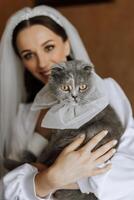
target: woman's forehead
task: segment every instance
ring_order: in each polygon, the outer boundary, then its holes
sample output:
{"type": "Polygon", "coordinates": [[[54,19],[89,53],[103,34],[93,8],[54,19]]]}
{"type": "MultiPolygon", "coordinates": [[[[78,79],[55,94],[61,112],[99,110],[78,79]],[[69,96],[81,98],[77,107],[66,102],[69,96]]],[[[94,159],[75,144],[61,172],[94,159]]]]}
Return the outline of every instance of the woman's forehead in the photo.
{"type": "Polygon", "coordinates": [[[54,32],[48,28],[44,26],[39,24],[40,25],[33,25],[25,28],[19,32],[18,36],[21,37],[27,38],[28,37],[34,37],[38,39],[41,37],[52,37],[54,38],[61,37],[59,36],[54,32]]]}

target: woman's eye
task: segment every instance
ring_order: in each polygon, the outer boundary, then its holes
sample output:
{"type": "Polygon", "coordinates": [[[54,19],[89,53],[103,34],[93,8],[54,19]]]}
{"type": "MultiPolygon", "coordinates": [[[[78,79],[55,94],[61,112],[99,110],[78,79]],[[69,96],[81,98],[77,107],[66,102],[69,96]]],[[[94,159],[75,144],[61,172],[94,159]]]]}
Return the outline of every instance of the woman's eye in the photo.
{"type": "Polygon", "coordinates": [[[53,45],[48,45],[45,47],[45,51],[48,52],[53,50],[55,46],[53,45]]]}
{"type": "Polygon", "coordinates": [[[69,85],[62,85],[61,88],[63,91],[69,91],[70,89],[69,85]]]}
{"type": "Polygon", "coordinates": [[[24,55],[23,54],[23,58],[26,60],[30,60],[33,56],[33,53],[28,53],[24,55]]]}
{"type": "Polygon", "coordinates": [[[87,87],[87,85],[85,84],[83,84],[79,86],[80,91],[82,91],[86,89],[87,87]]]}

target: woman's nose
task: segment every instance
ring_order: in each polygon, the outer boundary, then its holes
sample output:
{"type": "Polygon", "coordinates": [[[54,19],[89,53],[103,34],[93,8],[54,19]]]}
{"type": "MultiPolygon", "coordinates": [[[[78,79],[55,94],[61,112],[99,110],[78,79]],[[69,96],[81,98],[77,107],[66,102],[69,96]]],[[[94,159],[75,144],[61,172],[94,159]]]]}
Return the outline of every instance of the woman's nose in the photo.
{"type": "Polygon", "coordinates": [[[48,61],[49,61],[47,57],[44,55],[40,55],[42,56],[38,56],[38,68],[42,70],[43,69],[47,67],[49,63],[48,61]]]}

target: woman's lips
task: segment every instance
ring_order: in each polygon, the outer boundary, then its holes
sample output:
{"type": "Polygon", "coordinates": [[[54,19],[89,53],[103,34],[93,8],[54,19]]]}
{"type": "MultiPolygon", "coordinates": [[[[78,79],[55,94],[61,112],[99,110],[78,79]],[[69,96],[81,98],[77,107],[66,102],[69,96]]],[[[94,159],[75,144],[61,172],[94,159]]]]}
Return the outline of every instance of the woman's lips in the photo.
{"type": "Polygon", "coordinates": [[[49,70],[39,73],[44,76],[47,76],[51,74],[51,71],[49,70]]]}

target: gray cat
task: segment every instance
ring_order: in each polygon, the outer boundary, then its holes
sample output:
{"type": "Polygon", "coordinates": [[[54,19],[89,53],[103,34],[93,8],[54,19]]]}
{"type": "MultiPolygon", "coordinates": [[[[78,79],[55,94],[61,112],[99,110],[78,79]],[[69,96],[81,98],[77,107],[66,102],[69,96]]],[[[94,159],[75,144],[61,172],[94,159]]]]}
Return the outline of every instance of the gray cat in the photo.
{"type": "MultiPolygon", "coordinates": [[[[63,149],[73,141],[76,136],[84,132],[86,136],[85,140],[82,145],[83,145],[99,132],[105,129],[108,130],[108,135],[94,148],[96,149],[107,142],[113,139],[119,140],[123,132],[123,127],[116,113],[112,107],[109,105],[104,109],[92,119],[83,125],[78,129],[72,129],[58,130],[56,129],[51,132],[53,132],[50,143],[38,159],[38,161],[48,165],[49,166],[53,164],[57,157],[63,149]]],[[[64,100],[68,100],[76,103],[83,104],[87,101],[83,101],[90,92],[90,83],[92,67],[88,65],[81,61],[75,60],[73,61],[69,61],[59,67],[55,67],[52,69],[50,81],[49,82],[50,90],[55,96],[59,101],[64,100]]],[[[83,194],[78,190],[60,190],[54,193],[55,197],[59,200],[96,200],[97,198],[92,194],[83,194]]]]}
{"type": "MultiPolygon", "coordinates": [[[[52,134],[51,139],[46,149],[44,149],[40,156],[37,159],[38,162],[41,162],[49,166],[53,164],[60,153],[63,149],[73,141],[76,136],[84,132],[86,136],[82,146],[94,136],[99,132],[105,129],[108,130],[108,134],[102,140],[94,149],[94,150],[98,148],[109,141],[115,139],[119,141],[120,138],[123,133],[123,128],[122,124],[115,111],[109,104],[104,109],[90,120],[77,129],[63,129],[65,130],[58,129],[52,130],[52,134]]],[[[82,61],[74,60],[72,61],[68,61],[52,68],[51,75],[48,84],[50,91],[59,101],[66,100],[73,103],[77,104],[77,103],[82,105],[86,104],[85,98],[90,92],[91,75],[93,68],[82,61]]],[[[58,200],[97,200],[94,194],[84,194],[77,190],[57,190],[54,195],[58,200]]],[[[25,158],[24,162],[35,161],[34,156],[32,159],[32,153],[26,151],[25,158]]]]}

